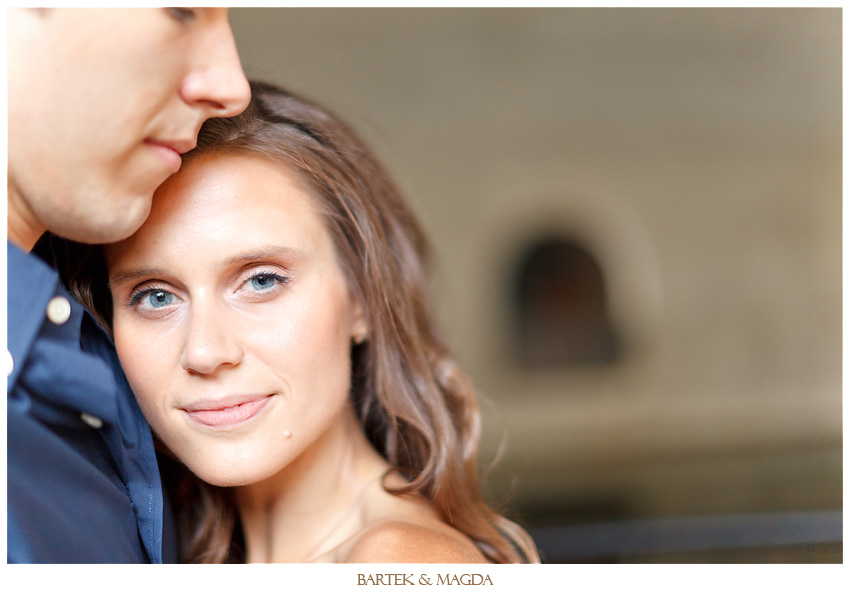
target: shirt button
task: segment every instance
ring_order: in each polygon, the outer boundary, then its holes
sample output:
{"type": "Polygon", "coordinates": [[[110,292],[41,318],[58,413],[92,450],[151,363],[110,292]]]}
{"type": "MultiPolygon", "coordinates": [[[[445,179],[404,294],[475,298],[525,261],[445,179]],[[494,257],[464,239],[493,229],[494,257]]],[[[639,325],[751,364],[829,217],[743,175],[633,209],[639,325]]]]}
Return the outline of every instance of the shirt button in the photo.
{"type": "Polygon", "coordinates": [[[80,418],[88,425],[96,429],[102,428],[103,424],[102,420],[90,414],[86,413],[81,413],[80,418]]]}
{"type": "Polygon", "coordinates": [[[50,321],[57,325],[62,325],[70,318],[71,308],[69,301],[64,296],[56,296],[49,301],[46,311],[47,316],[50,321]]]}
{"type": "Polygon", "coordinates": [[[7,348],[6,352],[5,363],[5,367],[7,371],[7,377],[11,375],[14,370],[14,360],[11,353],[7,348]]]}

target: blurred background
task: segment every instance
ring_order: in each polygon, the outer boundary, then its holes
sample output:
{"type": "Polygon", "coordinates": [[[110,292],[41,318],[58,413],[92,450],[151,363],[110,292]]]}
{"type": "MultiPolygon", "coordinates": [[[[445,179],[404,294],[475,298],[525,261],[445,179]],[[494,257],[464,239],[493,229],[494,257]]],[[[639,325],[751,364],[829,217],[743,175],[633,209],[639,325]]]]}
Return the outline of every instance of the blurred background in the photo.
{"type": "Polygon", "coordinates": [[[277,82],[322,102],[354,124],[393,172],[433,240],[436,251],[435,308],[459,361],[483,393],[485,488],[490,500],[531,531],[546,562],[842,562],[842,9],[586,9],[238,8],[230,11],[234,32],[248,76],[277,82]]]}

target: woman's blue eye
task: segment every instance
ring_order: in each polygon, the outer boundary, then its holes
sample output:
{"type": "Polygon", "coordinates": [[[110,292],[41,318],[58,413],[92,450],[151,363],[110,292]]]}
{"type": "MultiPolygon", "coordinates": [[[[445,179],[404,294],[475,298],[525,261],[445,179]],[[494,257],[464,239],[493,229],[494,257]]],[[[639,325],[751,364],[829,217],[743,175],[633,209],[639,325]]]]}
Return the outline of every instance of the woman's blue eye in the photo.
{"type": "Polygon", "coordinates": [[[148,292],[148,303],[154,308],[158,308],[170,305],[173,300],[173,295],[172,293],[160,290],[148,292]]]}
{"type": "Polygon", "coordinates": [[[253,288],[259,291],[267,290],[275,286],[278,281],[279,276],[264,274],[253,276],[250,280],[253,288]]]}

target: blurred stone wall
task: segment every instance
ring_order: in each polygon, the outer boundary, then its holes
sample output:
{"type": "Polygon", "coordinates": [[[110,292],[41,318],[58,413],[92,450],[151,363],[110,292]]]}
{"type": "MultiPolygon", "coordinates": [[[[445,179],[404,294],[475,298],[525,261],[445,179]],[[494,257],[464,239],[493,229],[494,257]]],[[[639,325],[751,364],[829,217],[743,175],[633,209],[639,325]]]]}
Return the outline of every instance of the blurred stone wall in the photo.
{"type": "Polygon", "coordinates": [[[287,85],[334,108],[364,134],[396,176],[435,243],[438,267],[434,291],[435,306],[459,360],[485,395],[482,465],[490,464],[506,436],[500,462],[488,478],[487,491],[529,524],[568,520],[767,511],[841,509],[842,499],[842,284],[842,42],[841,9],[244,9],[230,11],[236,39],[248,75],[287,85]],[[607,278],[611,317],[626,347],[617,364],[542,370],[522,369],[512,355],[510,278],[522,249],[546,232],[579,238],[598,259],[607,278]]]}

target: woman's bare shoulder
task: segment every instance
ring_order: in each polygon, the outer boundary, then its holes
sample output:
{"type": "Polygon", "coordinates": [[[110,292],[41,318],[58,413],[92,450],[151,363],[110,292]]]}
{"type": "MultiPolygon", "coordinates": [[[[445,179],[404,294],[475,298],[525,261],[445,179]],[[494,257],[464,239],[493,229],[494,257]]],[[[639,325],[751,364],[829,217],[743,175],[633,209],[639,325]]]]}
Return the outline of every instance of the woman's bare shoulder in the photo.
{"type": "Polygon", "coordinates": [[[364,530],[350,548],[345,558],[345,563],[450,563],[473,564],[488,562],[471,541],[454,529],[444,525],[412,523],[398,520],[390,520],[378,523],[364,530]]]}

